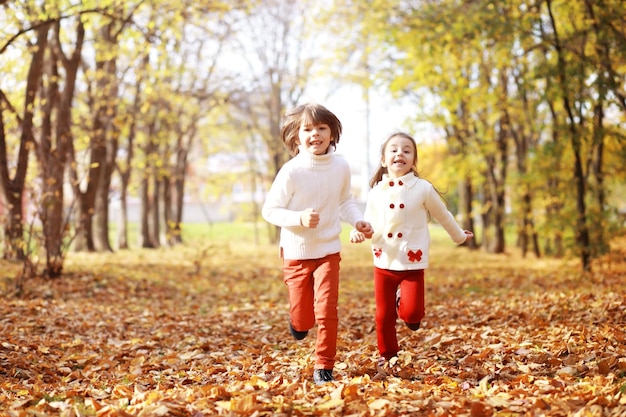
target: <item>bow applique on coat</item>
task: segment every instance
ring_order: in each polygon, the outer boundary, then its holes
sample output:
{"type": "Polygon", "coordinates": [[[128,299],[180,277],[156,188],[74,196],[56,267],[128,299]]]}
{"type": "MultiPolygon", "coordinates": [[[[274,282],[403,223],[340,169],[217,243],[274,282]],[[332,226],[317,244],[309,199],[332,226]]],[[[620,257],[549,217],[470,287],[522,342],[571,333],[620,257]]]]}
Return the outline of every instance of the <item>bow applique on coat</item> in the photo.
{"type": "Polygon", "coordinates": [[[420,262],[422,258],[423,253],[421,249],[419,249],[416,251],[409,250],[408,253],[408,257],[410,262],[420,262]]]}

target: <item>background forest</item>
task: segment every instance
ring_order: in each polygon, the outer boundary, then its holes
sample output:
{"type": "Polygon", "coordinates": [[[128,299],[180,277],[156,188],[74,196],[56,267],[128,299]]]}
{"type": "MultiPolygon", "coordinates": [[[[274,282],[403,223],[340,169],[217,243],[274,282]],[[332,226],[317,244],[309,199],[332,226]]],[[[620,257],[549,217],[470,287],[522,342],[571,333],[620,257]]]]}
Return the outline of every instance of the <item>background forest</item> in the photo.
{"type": "MultiPolygon", "coordinates": [[[[626,161],[624,130],[626,110],[626,4],[619,0],[462,0],[386,1],[202,0],[171,2],[158,0],[0,1],[0,174],[3,258],[23,262],[23,275],[60,276],[68,250],[105,252],[136,245],[129,241],[128,198],[140,200],[137,245],[146,249],[183,243],[183,215],[188,195],[206,197],[231,193],[235,183],[244,185],[246,193],[261,196],[288,155],[279,139],[280,119],[285,109],[308,99],[324,102],[348,87],[359,94],[344,105],[363,109],[361,173],[372,174],[381,138],[371,138],[371,124],[382,122],[371,97],[382,94],[397,100],[407,117],[402,126],[420,139],[420,167],[426,177],[447,191],[446,198],[464,228],[475,230],[479,237],[473,244],[490,253],[504,253],[510,244],[536,256],[577,256],[584,270],[590,270],[594,259],[610,251],[611,238],[624,230],[626,161]],[[237,154],[220,172],[206,173],[207,160],[215,155],[237,154]],[[109,202],[120,200],[121,218],[114,229],[109,202]]],[[[239,219],[260,223],[258,199],[250,199],[239,219]]],[[[255,235],[274,239],[274,229],[255,229],[255,235]]]]}
{"type": "Polygon", "coordinates": [[[617,0],[0,0],[0,347],[0,416],[308,416],[626,416],[626,76],[626,1],[617,0]],[[362,203],[385,135],[400,127],[419,139],[419,173],[437,185],[462,226],[478,236],[464,248],[452,244],[443,230],[432,224],[432,263],[426,274],[427,315],[417,333],[398,322],[400,374],[373,382],[377,356],[370,245],[350,245],[344,227],[336,380],[319,388],[311,382],[315,336],[295,342],[288,331],[288,305],[275,241],[276,229],[262,221],[258,209],[275,174],[289,157],[279,138],[281,115],[293,105],[312,100],[326,104],[345,124],[338,150],[352,165],[354,194],[362,203]],[[196,223],[186,220],[196,210],[196,223]]]}

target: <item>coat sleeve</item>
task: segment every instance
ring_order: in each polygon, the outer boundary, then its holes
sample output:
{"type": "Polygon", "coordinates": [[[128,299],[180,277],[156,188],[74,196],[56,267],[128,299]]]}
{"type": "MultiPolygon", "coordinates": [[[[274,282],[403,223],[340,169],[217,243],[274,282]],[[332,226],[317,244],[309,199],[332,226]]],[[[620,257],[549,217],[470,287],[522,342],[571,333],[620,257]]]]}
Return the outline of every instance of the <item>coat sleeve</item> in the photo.
{"type": "Polygon", "coordinates": [[[456,244],[460,244],[464,243],[467,237],[463,229],[459,226],[454,217],[445,205],[441,197],[437,192],[432,184],[428,183],[428,188],[425,206],[428,211],[439,224],[444,228],[451,238],[456,244]]]}

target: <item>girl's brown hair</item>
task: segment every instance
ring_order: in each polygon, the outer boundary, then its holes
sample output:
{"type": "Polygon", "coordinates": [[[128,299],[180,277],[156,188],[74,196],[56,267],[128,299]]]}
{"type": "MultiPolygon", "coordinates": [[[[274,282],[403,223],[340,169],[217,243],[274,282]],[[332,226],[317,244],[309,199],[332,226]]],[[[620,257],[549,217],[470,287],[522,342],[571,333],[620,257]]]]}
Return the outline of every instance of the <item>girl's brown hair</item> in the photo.
{"type": "Polygon", "coordinates": [[[418,157],[417,148],[416,142],[414,138],[408,134],[404,132],[395,132],[385,139],[381,147],[381,160],[378,166],[369,182],[370,187],[372,188],[378,183],[382,180],[383,175],[387,173],[387,168],[382,166],[382,158],[384,157],[385,149],[391,139],[395,137],[400,137],[405,138],[411,141],[413,148],[415,156],[415,162],[411,169],[415,176],[419,177],[417,166],[418,157]]]}
{"type": "Polygon", "coordinates": [[[286,112],[283,118],[281,132],[281,137],[283,142],[293,157],[299,153],[299,140],[298,135],[301,125],[306,125],[327,124],[331,130],[331,141],[330,145],[336,148],[342,132],[342,124],[335,114],[322,105],[314,103],[307,103],[298,106],[286,112]]]}

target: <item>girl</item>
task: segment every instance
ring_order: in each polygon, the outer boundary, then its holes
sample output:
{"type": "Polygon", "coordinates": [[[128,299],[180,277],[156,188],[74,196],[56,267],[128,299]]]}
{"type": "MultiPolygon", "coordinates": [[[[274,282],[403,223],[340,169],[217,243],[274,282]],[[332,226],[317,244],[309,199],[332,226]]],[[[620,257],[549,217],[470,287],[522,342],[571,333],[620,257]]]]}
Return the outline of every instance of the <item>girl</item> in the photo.
{"type": "MultiPolygon", "coordinates": [[[[424,299],[424,269],[428,267],[430,238],[428,226],[429,215],[437,220],[455,243],[460,244],[473,237],[473,232],[461,229],[444,204],[439,194],[431,183],[419,177],[417,171],[417,148],[415,140],[408,134],[400,132],[389,136],[383,144],[380,164],[370,182],[371,191],[368,196],[365,212],[365,220],[370,222],[374,231],[372,238],[372,247],[374,267],[374,283],[376,310],[376,329],[379,354],[376,379],[383,379],[392,367],[399,349],[395,325],[398,316],[412,330],[417,330],[425,314],[424,299]]],[[[351,234],[351,242],[358,243],[364,241],[366,236],[354,229],[351,234]]]]}
{"type": "Polygon", "coordinates": [[[336,353],[338,319],[337,308],[339,281],[341,219],[355,226],[357,231],[367,237],[372,235],[371,225],[362,220],[362,215],[351,195],[351,173],[347,161],[333,154],[342,132],[342,124],[333,113],[319,104],[303,104],[286,113],[281,130],[282,141],[294,157],[280,169],[267,195],[262,211],[264,219],[281,228],[280,239],[280,254],[283,261],[284,281],[288,289],[290,305],[289,329],[295,339],[302,340],[317,322],[316,357],[313,377],[315,384],[323,384],[333,380],[333,370],[336,353]]]}

